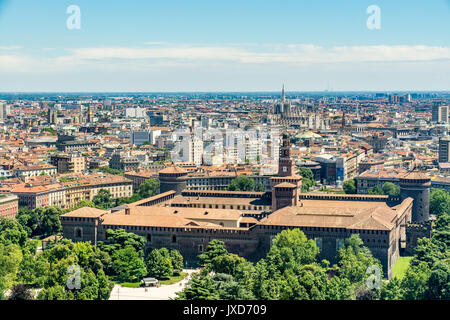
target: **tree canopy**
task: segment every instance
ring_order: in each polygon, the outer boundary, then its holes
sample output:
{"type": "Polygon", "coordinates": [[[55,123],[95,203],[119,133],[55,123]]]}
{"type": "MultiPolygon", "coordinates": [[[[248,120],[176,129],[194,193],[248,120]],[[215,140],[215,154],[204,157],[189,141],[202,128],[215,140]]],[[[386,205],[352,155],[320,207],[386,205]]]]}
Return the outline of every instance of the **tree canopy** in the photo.
{"type": "Polygon", "coordinates": [[[351,179],[346,181],[345,181],[343,185],[344,192],[347,194],[356,194],[357,192],[356,182],[355,179],[351,179]]]}
{"type": "Polygon", "coordinates": [[[255,181],[252,179],[243,175],[232,180],[230,185],[228,188],[229,191],[254,191],[255,187],[255,181]]]}

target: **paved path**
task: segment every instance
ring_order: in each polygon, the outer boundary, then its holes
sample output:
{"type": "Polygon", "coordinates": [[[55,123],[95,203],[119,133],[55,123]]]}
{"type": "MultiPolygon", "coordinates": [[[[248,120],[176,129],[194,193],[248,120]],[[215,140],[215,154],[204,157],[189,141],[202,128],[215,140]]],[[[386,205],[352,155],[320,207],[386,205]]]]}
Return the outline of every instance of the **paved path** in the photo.
{"type": "Polygon", "coordinates": [[[176,297],[176,293],[182,291],[186,285],[192,273],[196,272],[199,270],[191,269],[186,269],[182,271],[188,273],[188,276],[183,280],[175,284],[169,285],[162,285],[158,288],[154,287],[144,288],[130,288],[122,287],[116,284],[113,289],[110,296],[110,300],[167,300],[172,299],[176,297]]]}

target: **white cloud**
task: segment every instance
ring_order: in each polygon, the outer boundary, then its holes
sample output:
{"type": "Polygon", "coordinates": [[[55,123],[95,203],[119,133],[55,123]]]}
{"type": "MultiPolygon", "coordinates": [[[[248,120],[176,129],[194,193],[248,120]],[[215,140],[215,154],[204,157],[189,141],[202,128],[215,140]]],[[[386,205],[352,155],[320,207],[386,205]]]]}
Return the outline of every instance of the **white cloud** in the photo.
{"type": "Polygon", "coordinates": [[[9,51],[22,49],[22,47],[20,46],[0,46],[0,50],[5,51],[9,51]]]}
{"type": "Polygon", "coordinates": [[[302,65],[356,63],[368,63],[425,62],[445,60],[450,60],[450,47],[428,46],[421,45],[411,46],[390,46],[386,45],[364,46],[344,46],[324,47],[311,44],[273,44],[253,45],[193,46],[156,43],[150,47],[108,47],[80,48],[69,50],[67,55],[51,57],[15,55],[0,55],[0,71],[6,71],[32,73],[36,74],[41,73],[64,72],[75,70],[118,70],[143,71],[154,68],[203,66],[232,64],[237,65],[260,65],[269,64],[302,65]]]}
{"type": "Polygon", "coordinates": [[[329,48],[307,44],[290,44],[286,45],[271,45],[268,50],[266,45],[258,50],[253,49],[222,46],[170,46],[151,48],[131,48],[121,47],[87,48],[75,49],[72,56],[76,59],[85,60],[119,59],[124,60],[155,59],[193,60],[218,61],[235,61],[243,63],[309,63],[370,62],[415,61],[428,61],[446,59],[450,59],[450,47],[424,46],[389,46],[385,45],[369,46],[337,46],[329,48]]]}

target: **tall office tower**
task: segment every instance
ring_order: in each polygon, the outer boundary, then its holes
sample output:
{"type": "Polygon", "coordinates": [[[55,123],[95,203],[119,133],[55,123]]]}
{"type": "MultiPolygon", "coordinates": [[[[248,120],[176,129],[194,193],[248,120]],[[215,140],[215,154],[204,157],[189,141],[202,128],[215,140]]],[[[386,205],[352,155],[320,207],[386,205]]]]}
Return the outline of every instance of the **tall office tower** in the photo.
{"type": "Polygon", "coordinates": [[[57,124],[57,112],[49,108],[47,114],[47,123],[52,124],[57,124]]]}
{"type": "Polygon", "coordinates": [[[7,119],[8,112],[7,109],[8,108],[5,102],[0,101],[0,122],[4,123],[7,119]]]}
{"type": "Polygon", "coordinates": [[[450,136],[446,136],[444,137],[440,137],[439,142],[439,163],[448,163],[450,158],[450,136]]]}
{"type": "Polygon", "coordinates": [[[209,118],[205,116],[202,116],[201,121],[201,126],[206,129],[209,129],[211,127],[212,123],[212,119],[209,118]]]}
{"type": "Polygon", "coordinates": [[[105,99],[104,104],[104,105],[106,108],[110,108],[112,105],[112,100],[110,99],[105,99]]]}
{"type": "Polygon", "coordinates": [[[432,122],[443,123],[448,123],[449,115],[449,106],[436,104],[432,106],[432,122]]]}
{"type": "Polygon", "coordinates": [[[400,101],[400,96],[396,95],[389,95],[389,103],[393,104],[401,102],[400,101]]]}
{"type": "Polygon", "coordinates": [[[87,113],[87,121],[88,123],[92,123],[93,122],[94,114],[93,110],[91,105],[89,105],[87,113]]]}

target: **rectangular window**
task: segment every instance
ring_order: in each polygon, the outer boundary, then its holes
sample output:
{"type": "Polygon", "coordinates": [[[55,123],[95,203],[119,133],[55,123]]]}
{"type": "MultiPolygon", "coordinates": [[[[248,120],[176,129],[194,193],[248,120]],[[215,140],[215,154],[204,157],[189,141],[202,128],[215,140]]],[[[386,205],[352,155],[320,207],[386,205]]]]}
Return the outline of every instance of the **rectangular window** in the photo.
{"type": "Polygon", "coordinates": [[[338,251],[342,248],[344,244],[344,240],[342,239],[336,239],[336,250],[338,251]]]}
{"type": "Polygon", "coordinates": [[[322,238],[318,237],[316,238],[315,239],[316,244],[319,249],[320,253],[322,250],[322,238]]]}

